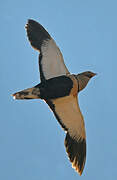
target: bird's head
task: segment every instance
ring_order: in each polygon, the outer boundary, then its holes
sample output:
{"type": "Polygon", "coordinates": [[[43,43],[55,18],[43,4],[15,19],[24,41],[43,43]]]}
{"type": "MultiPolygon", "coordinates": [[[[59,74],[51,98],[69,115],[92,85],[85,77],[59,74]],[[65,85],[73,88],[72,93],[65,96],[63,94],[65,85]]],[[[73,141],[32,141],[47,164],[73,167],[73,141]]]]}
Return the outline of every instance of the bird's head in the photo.
{"type": "Polygon", "coordinates": [[[83,90],[86,86],[88,82],[92,77],[96,75],[97,74],[90,71],[86,71],[86,72],[81,73],[77,75],[76,76],[78,81],[79,87],[79,91],[83,90]]]}

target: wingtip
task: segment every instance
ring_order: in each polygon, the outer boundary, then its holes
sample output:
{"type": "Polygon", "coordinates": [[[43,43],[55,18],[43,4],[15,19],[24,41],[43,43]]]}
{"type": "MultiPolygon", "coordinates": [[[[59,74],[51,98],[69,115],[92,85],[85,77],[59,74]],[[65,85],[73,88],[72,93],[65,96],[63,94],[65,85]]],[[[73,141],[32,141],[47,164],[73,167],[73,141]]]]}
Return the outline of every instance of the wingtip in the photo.
{"type": "Polygon", "coordinates": [[[25,24],[25,29],[27,29],[30,23],[35,22],[33,19],[28,19],[26,25],[25,24]]]}
{"type": "Polygon", "coordinates": [[[26,25],[25,24],[25,29],[27,29],[31,19],[28,19],[26,25]]]}
{"type": "Polygon", "coordinates": [[[33,23],[38,24],[40,24],[38,22],[32,19],[27,19],[27,21],[26,25],[33,23]]]}
{"type": "Polygon", "coordinates": [[[65,145],[67,154],[68,154],[69,159],[72,164],[72,168],[74,168],[81,177],[82,174],[84,169],[86,158],[86,141],[85,139],[81,139],[78,141],[74,139],[67,133],[65,140],[65,145]]]}
{"type": "Polygon", "coordinates": [[[83,172],[85,163],[83,164],[82,168],[78,166],[75,166],[77,165],[72,162],[72,168],[81,176],[83,172]]]}
{"type": "Polygon", "coordinates": [[[84,168],[84,164],[82,167],[83,168],[81,168],[77,166],[73,166],[73,165],[72,163],[72,168],[74,168],[77,173],[81,176],[83,172],[84,168]]]}

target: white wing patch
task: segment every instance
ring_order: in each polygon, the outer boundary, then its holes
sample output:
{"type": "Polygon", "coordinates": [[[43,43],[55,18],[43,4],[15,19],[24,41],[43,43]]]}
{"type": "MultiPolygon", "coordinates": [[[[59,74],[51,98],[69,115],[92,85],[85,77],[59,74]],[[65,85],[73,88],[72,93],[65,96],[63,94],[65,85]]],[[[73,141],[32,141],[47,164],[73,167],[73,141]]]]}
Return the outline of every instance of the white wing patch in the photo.
{"type": "Polygon", "coordinates": [[[41,48],[42,57],[42,61],[40,62],[42,67],[43,74],[46,80],[47,79],[48,79],[59,76],[69,74],[69,72],[64,63],[63,57],[59,49],[53,39],[48,39],[50,40],[45,40],[42,45],[41,48]]]}
{"type": "Polygon", "coordinates": [[[71,96],[68,96],[54,100],[52,100],[52,102],[55,106],[55,110],[62,122],[67,128],[69,133],[73,138],[77,140],[82,139],[86,139],[85,128],[83,117],[78,104],[77,96],[69,95],[71,96]]]}

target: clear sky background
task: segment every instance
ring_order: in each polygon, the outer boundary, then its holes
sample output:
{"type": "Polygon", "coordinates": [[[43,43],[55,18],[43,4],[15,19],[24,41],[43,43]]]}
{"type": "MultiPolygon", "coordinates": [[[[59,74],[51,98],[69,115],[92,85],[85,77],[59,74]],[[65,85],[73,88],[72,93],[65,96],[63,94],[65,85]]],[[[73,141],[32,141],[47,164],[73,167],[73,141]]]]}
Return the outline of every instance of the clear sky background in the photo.
{"type": "Polygon", "coordinates": [[[79,180],[77,179],[88,180],[94,179],[97,180],[116,180],[117,178],[117,89],[117,4],[116,0],[39,0],[19,0],[1,0],[0,3],[0,179],[3,180],[55,180],[66,179],[79,180]],[[79,102],[85,121],[87,137],[87,151],[86,164],[81,178],[72,168],[65,151],[64,142],[65,134],[46,104],[41,100],[19,101],[12,100],[11,94],[25,88],[32,87],[40,82],[38,70],[38,52],[32,49],[27,39],[24,27],[29,17],[41,23],[48,31],[55,40],[62,52],[67,66],[71,73],[79,73],[88,69],[99,74],[91,79],[87,87],[79,95],[79,102]]]}

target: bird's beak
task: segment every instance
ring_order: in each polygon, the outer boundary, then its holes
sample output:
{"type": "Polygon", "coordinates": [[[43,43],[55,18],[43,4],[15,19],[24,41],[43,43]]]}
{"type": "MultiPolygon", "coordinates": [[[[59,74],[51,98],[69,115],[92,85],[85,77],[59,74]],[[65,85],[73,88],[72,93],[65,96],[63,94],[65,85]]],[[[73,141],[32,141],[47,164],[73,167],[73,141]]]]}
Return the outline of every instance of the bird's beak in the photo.
{"type": "Polygon", "coordinates": [[[97,75],[97,73],[93,73],[93,76],[97,75]]]}

